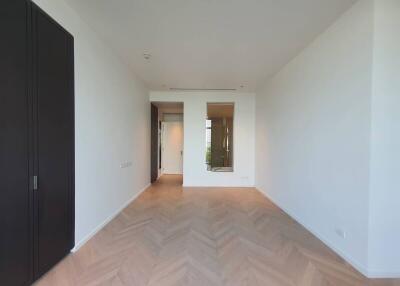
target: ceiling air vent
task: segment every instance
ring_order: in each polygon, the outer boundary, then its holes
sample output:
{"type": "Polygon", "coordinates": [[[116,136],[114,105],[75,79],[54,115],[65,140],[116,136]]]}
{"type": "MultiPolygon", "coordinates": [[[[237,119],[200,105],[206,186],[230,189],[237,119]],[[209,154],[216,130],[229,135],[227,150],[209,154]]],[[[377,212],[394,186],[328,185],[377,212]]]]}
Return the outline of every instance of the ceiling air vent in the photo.
{"type": "Polygon", "coordinates": [[[170,88],[170,90],[175,91],[235,91],[238,89],[230,88],[170,88]]]}

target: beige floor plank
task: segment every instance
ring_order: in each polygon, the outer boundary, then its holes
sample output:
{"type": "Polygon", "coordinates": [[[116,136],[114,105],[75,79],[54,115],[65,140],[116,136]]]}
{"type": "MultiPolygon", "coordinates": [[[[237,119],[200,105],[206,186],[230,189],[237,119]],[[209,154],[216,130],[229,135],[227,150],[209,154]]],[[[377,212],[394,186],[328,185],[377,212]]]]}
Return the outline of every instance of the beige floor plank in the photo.
{"type": "Polygon", "coordinates": [[[283,212],[254,188],[182,188],[182,176],[167,175],[163,177],[142,194],[77,252],[68,256],[34,285],[39,286],[78,286],[82,285],[141,286],[153,285],[162,286],[174,285],[193,286],[256,286],[260,285],[275,286],[400,286],[400,279],[369,280],[364,277],[304,228],[283,212]]]}

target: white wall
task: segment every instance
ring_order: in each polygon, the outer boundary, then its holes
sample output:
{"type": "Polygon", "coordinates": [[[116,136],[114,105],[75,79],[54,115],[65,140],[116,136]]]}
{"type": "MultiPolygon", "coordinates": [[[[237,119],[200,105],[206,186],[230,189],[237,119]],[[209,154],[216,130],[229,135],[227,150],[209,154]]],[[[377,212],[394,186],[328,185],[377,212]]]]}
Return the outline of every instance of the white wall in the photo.
{"type": "Polygon", "coordinates": [[[183,122],[183,113],[163,113],[163,116],[162,121],[167,122],[183,122]]]}
{"type": "Polygon", "coordinates": [[[224,92],[150,92],[150,100],[161,102],[184,102],[184,186],[254,186],[254,139],[255,115],[254,94],[250,93],[224,92]],[[235,102],[234,127],[234,172],[208,172],[206,168],[205,159],[206,148],[205,137],[205,122],[207,115],[207,102],[235,102]]]}
{"type": "Polygon", "coordinates": [[[371,185],[370,208],[370,246],[369,250],[370,274],[374,276],[385,276],[400,277],[400,189],[399,185],[400,169],[400,48],[399,32],[400,28],[400,0],[380,0],[375,2],[374,68],[373,73],[372,119],[371,152],[371,185]]]}
{"type": "Polygon", "coordinates": [[[363,0],[358,2],[300,54],[288,64],[257,93],[256,102],[256,186],[282,208],[313,232],[361,271],[366,273],[368,265],[369,164],[371,83],[372,71],[373,1],[363,0]],[[345,239],[336,233],[338,229],[347,233],[345,239]]]}
{"type": "Polygon", "coordinates": [[[75,240],[78,245],[82,242],[105,221],[116,212],[149,183],[150,141],[150,108],[147,91],[143,85],[131,72],[79,17],[76,13],[61,0],[34,0],[38,5],[48,13],[73,35],[75,40],[75,75],[76,173],[76,196],[75,200],[76,210],[76,233],[75,240]],[[121,169],[120,164],[124,162],[133,162],[132,167],[121,169]]]}

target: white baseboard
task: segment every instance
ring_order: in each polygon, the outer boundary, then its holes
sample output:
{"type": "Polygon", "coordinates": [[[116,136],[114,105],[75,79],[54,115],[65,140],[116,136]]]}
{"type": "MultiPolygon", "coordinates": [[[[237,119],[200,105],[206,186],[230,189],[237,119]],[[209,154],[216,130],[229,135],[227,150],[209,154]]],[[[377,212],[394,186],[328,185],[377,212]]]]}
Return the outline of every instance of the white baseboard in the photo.
{"type": "Polygon", "coordinates": [[[75,244],[75,247],[70,251],[72,252],[76,252],[98,232],[106,225],[118,215],[134,200],[150,186],[152,184],[148,184],[142,189],[138,192],[133,195],[131,199],[130,199],[126,202],[116,211],[110,216],[100,224],[90,233],[84,238],[82,240],[75,244]]]}
{"type": "Polygon", "coordinates": [[[397,271],[390,271],[372,270],[370,269],[368,272],[368,276],[366,277],[373,279],[382,279],[386,278],[387,279],[396,279],[400,278],[400,271],[396,270],[397,271]]]}
{"type": "Polygon", "coordinates": [[[312,228],[303,221],[292,212],[285,208],[268,194],[260,189],[256,187],[257,191],[258,190],[271,201],[282,210],[292,218],[304,227],[315,236],[336,253],[361,273],[368,278],[375,278],[370,276],[371,274],[366,267],[353,258],[349,256],[341,250],[336,247],[331,243],[329,239],[327,239],[317,231],[312,228]]]}

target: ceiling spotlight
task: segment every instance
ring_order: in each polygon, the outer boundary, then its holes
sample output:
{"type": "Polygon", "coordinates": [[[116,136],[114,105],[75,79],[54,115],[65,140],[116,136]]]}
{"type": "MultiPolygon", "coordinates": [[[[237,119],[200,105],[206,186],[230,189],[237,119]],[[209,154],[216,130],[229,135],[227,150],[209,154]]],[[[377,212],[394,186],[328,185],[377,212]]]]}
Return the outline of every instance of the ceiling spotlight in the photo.
{"type": "Polygon", "coordinates": [[[151,54],[147,53],[144,53],[143,55],[144,59],[149,60],[151,58],[151,54]]]}

